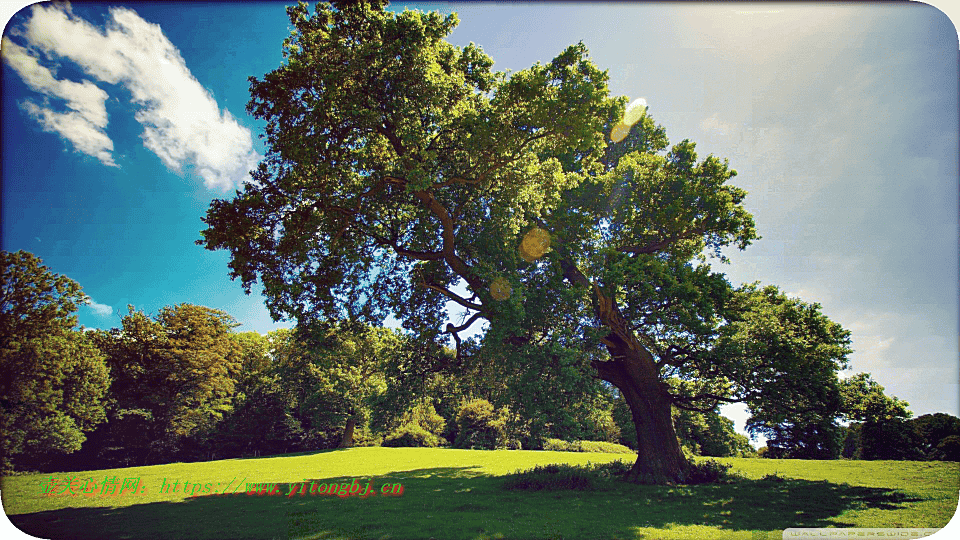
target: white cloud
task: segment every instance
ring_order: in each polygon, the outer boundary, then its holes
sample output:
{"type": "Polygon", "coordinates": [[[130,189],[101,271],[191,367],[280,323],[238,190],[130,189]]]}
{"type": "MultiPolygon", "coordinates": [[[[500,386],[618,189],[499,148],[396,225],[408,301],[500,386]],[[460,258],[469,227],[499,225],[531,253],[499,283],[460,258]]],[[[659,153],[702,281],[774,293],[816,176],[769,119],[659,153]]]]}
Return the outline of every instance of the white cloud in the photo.
{"type": "Polygon", "coordinates": [[[114,310],[113,310],[112,306],[98,303],[92,300],[88,301],[88,305],[95,314],[102,317],[106,317],[112,315],[114,310]]]}
{"type": "Polygon", "coordinates": [[[24,48],[19,46],[7,37],[2,37],[3,59],[24,81],[31,89],[47,96],[62,99],[72,111],[64,113],[27,101],[21,105],[46,131],[57,133],[72,143],[78,151],[96,158],[107,166],[117,166],[112,158],[113,144],[104,131],[108,121],[105,102],[109,95],[90,81],[85,80],[81,83],[56,79],[50,69],[43,66],[24,48]]]}
{"type": "MultiPolygon", "coordinates": [[[[144,126],[142,137],[144,145],[158,156],[169,169],[180,173],[184,165],[192,165],[207,187],[227,190],[245,180],[261,157],[253,149],[251,133],[225,109],[222,114],[216,101],[191,73],[177,49],[166,37],[159,26],[146,21],[127,8],[110,8],[110,19],[104,31],[72,14],[68,5],[38,4],[32,7],[32,14],[20,33],[28,42],[30,48],[38,49],[52,57],[64,58],[76,63],[85,73],[105,83],[122,85],[129,91],[133,101],[139,108],[134,118],[144,126]]],[[[86,103],[90,98],[82,92],[93,93],[85,85],[96,87],[87,81],[83,84],[61,81],[58,97],[86,103]]],[[[45,80],[44,68],[34,61],[41,70],[35,69],[22,76],[32,88],[30,80],[45,80]]],[[[36,114],[49,124],[66,123],[66,119],[40,112],[36,114]]],[[[85,114],[94,112],[75,108],[85,114]]]]}
{"type": "Polygon", "coordinates": [[[40,124],[45,131],[57,133],[71,142],[79,151],[96,158],[106,165],[111,166],[116,166],[111,155],[113,144],[103,131],[99,130],[85,119],[80,113],[74,112],[61,113],[39,106],[27,100],[23,105],[24,110],[40,124]]]}

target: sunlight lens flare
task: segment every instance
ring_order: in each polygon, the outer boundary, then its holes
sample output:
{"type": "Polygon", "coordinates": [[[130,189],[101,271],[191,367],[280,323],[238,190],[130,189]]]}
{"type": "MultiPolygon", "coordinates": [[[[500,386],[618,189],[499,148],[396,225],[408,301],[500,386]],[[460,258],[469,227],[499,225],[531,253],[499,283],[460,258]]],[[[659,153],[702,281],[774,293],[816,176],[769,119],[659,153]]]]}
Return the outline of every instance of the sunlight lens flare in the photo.
{"type": "Polygon", "coordinates": [[[631,127],[643,117],[647,107],[647,101],[643,98],[638,98],[629,104],[625,111],[623,118],[620,122],[612,128],[610,135],[611,140],[616,143],[621,142],[629,133],[631,127]]]}
{"type": "Polygon", "coordinates": [[[646,100],[643,98],[638,98],[629,104],[625,112],[621,123],[626,125],[631,126],[640,120],[646,110],[647,104],[646,100]]]}
{"type": "Polygon", "coordinates": [[[612,128],[610,135],[611,140],[616,143],[621,142],[628,134],[630,130],[630,126],[622,123],[618,123],[617,125],[612,128]]]}
{"type": "Polygon", "coordinates": [[[505,300],[509,297],[512,291],[512,288],[509,282],[503,277],[498,277],[493,282],[490,287],[491,296],[496,300],[500,301],[505,300]]]}
{"type": "Polygon", "coordinates": [[[519,249],[521,257],[528,262],[533,262],[549,251],[550,241],[550,235],[546,230],[536,227],[527,232],[522,241],[519,249]]]}

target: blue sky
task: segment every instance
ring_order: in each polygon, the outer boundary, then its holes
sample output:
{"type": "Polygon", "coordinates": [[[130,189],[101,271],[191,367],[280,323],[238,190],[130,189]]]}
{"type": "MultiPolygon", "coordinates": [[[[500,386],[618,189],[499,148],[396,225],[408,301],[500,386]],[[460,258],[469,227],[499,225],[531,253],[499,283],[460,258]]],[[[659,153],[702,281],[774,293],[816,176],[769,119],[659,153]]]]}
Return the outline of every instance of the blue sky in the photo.
{"type": "MultiPolygon", "coordinates": [[[[583,40],[597,65],[609,70],[613,94],[646,99],[652,117],[664,126],[671,141],[696,140],[701,158],[710,153],[729,158],[763,238],[720,269],[735,283],[759,280],[823,306],[824,313],[854,332],[851,372],[870,372],[892,394],[908,401],[915,415],[940,411],[960,414],[958,380],[957,31],[945,14],[922,4],[606,4],[431,3],[394,5],[459,12],[461,24],[448,39],[455,44],[477,43],[496,60],[495,68],[517,70],[551,59],[568,45],[583,40]]],[[[263,124],[247,115],[248,76],[261,76],[281,63],[281,41],[290,33],[283,3],[166,3],[40,4],[15,13],[3,34],[2,101],[2,249],[31,251],[56,272],[78,281],[94,302],[80,311],[80,323],[88,327],[114,328],[128,303],[151,313],[166,305],[187,302],[226,310],[248,330],[263,332],[285,325],[272,322],[258,293],[248,297],[228,276],[228,253],[207,251],[194,244],[204,226],[201,220],[212,198],[228,197],[265,151],[259,137],[263,124]]]]}

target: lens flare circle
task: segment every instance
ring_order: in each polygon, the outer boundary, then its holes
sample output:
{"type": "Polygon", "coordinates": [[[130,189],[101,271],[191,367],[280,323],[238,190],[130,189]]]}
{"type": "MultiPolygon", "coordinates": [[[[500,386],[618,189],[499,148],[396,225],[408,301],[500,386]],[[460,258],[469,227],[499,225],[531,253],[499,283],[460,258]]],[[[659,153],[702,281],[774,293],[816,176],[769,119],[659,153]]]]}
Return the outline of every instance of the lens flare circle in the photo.
{"type": "Polygon", "coordinates": [[[641,119],[647,107],[647,101],[643,98],[638,98],[630,103],[626,109],[623,119],[621,123],[626,125],[631,126],[641,119]]]}
{"type": "Polygon", "coordinates": [[[630,130],[630,126],[622,123],[620,123],[615,126],[611,129],[610,137],[613,142],[618,143],[622,141],[628,134],[630,130]]]}
{"type": "Polygon", "coordinates": [[[508,280],[502,277],[498,277],[490,284],[490,293],[494,300],[502,301],[507,299],[511,294],[512,288],[508,280]]]}
{"type": "Polygon", "coordinates": [[[549,251],[551,238],[548,231],[535,227],[526,233],[520,245],[519,251],[522,258],[528,262],[532,262],[539,258],[549,251]]]}

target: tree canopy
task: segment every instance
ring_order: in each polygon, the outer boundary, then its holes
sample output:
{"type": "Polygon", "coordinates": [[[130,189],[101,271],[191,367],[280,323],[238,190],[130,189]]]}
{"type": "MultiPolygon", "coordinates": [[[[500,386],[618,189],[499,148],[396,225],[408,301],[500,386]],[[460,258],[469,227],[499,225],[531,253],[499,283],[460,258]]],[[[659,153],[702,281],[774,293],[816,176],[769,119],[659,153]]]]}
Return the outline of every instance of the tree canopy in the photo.
{"type": "Polygon", "coordinates": [[[272,315],[295,317],[302,325],[332,317],[378,322],[393,312],[420,338],[435,341],[446,331],[464,353],[459,333],[481,318],[490,324],[474,358],[500,364],[506,373],[560,373],[563,391],[573,389],[590,373],[616,386],[630,405],[638,436],[638,459],[630,476],[643,482],[682,482],[687,468],[672,426],[672,405],[708,410],[725,401],[747,401],[759,418],[772,420],[816,408],[815,400],[834,396],[836,371],[844,363],[849,335],[821,315],[818,306],[791,301],[771,287],[734,291],[723,275],[712,271],[707,256],[726,260],[725,247],[742,249],[758,238],[752,217],[742,205],[746,192],[728,183],[736,174],[725,160],[710,156],[699,161],[692,141],[671,145],[644,108],[609,94],[607,74],[592,63],[583,42],[568,47],[550,62],[512,73],[492,72],[493,60],[477,46],[455,47],[443,40],[458,22],[456,15],[384,11],[382,3],[339,3],[287,8],[294,30],[283,46],[284,63],[261,79],[251,77],[250,113],[266,122],[267,156],[233,199],[212,201],[200,245],[231,252],[230,272],[247,289],[260,280],[272,315]],[[455,325],[445,307],[450,301],[465,313],[455,325]],[[829,388],[811,396],[803,391],[825,381],[829,388]],[[797,335],[786,340],[778,327],[797,335]]]}
{"type": "Polygon", "coordinates": [[[11,253],[4,251],[0,253],[0,389],[0,469],[12,468],[16,465],[36,466],[50,456],[75,452],[86,439],[86,434],[106,419],[103,399],[110,385],[110,376],[102,354],[91,344],[84,332],[75,328],[77,323],[75,312],[89,300],[77,283],[64,276],[53,273],[35,255],[22,251],[11,253]]]}
{"type": "Polygon", "coordinates": [[[94,333],[94,341],[105,354],[115,380],[112,388],[111,419],[106,437],[120,444],[135,461],[161,459],[180,451],[186,441],[210,432],[231,408],[231,399],[235,390],[235,380],[242,365],[241,346],[229,333],[237,325],[232,317],[222,311],[190,304],[164,307],[152,318],[130,306],[128,314],[122,318],[121,327],[108,332],[101,330],[94,333]]]}

